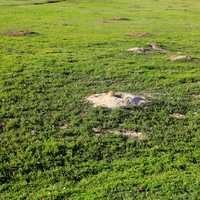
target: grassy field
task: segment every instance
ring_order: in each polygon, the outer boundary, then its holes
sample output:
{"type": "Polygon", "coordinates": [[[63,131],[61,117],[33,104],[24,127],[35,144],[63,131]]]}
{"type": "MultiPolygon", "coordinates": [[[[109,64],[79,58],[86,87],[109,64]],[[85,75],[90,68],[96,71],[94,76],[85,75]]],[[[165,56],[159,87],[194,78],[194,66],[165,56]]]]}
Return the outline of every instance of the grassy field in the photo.
{"type": "Polygon", "coordinates": [[[200,0],[68,0],[56,3],[48,3],[44,1],[18,0],[0,0],[0,32],[28,30],[39,34],[16,37],[0,34],[0,199],[61,200],[87,200],[100,199],[131,200],[140,199],[157,200],[172,199],[176,200],[185,199],[200,199],[200,60],[200,26],[200,0]],[[85,101],[85,97],[91,94],[110,91],[110,90],[137,93],[150,93],[153,97],[151,103],[144,106],[117,109],[95,108],[85,101]],[[144,46],[151,42],[158,42],[170,52],[165,54],[156,52],[143,55],[137,55],[127,52],[127,48],[144,46]],[[132,130],[144,133],[148,138],[144,141],[137,141],[105,132],[111,129],[132,130]],[[167,57],[178,52],[195,57],[191,62],[171,62],[167,57]],[[152,35],[145,37],[130,37],[126,34],[130,32],[148,32],[152,35]],[[93,128],[103,129],[105,133],[100,138],[95,135],[93,128]],[[180,113],[185,116],[182,120],[171,117],[172,113],[180,113]]]}

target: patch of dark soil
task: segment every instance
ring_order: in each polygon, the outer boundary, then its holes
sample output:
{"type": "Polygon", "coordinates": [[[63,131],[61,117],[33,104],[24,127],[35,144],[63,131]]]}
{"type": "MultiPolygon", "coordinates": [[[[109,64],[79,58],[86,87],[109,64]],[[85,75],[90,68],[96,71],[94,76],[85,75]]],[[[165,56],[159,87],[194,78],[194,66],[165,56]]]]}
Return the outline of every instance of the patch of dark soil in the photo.
{"type": "Polygon", "coordinates": [[[31,31],[27,31],[21,30],[23,31],[11,31],[3,33],[1,35],[14,37],[27,36],[32,36],[39,35],[39,33],[31,31]]]}

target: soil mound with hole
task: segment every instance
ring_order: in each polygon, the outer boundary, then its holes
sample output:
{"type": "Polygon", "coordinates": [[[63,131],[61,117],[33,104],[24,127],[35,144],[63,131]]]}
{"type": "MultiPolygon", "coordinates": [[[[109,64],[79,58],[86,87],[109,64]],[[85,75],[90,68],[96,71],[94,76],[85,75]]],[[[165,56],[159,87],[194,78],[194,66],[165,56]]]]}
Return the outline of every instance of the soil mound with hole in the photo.
{"type": "Polygon", "coordinates": [[[101,107],[114,108],[125,107],[133,105],[139,105],[147,103],[146,97],[134,95],[129,93],[119,92],[114,92],[110,91],[112,92],[98,94],[94,94],[88,97],[87,96],[87,101],[93,104],[94,107],[101,107]]]}

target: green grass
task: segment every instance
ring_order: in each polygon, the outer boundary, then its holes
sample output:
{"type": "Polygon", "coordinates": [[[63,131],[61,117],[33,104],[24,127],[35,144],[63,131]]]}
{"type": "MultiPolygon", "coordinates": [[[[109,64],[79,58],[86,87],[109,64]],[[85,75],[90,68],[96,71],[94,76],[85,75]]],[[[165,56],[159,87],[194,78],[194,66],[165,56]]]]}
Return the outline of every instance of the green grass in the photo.
{"type": "Polygon", "coordinates": [[[126,49],[137,46],[143,46],[150,42],[157,42],[161,44],[172,53],[180,52],[200,58],[199,23],[200,2],[196,0],[110,0],[68,0],[59,3],[35,5],[32,3],[45,1],[0,0],[0,32],[28,30],[37,32],[41,35],[17,37],[0,36],[0,190],[0,199],[4,200],[11,199],[58,199],[88,200],[99,199],[123,199],[127,200],[138,199],[176,199],[200,199],[200,98],[194,97],[193,94],[200,94],[200,61],[196,60],[191,62],[175,63],[169,61],[166,54],[153,53],[145,55],[135,55],[128,53],[126,49]],[[85,97],[93,93],[104,92],[109,90],[136,93],[148,92],[154,96],[151,103],[147,106],[112,110],[101,108],[94,108],[85,101],[85,97]],[[145,133],[149,139],[142,142],[124,138],[109,133],[97,138],[92,130],[93,126],[105,129],[124,129],[137,131],[145,133]],[[126,32],[141,31],[151,32],[152,36],[141,38],[127,37],[126,32]],[[185,114],[186,118],[182,120],[173,119],[170,115],[177,112],[185,114]],[[117,16],[130,18],[126,21],[115,21],[103,22],[117,16]],[[60,129],[61,125],[68,123],[68,128],[60,129]]]}

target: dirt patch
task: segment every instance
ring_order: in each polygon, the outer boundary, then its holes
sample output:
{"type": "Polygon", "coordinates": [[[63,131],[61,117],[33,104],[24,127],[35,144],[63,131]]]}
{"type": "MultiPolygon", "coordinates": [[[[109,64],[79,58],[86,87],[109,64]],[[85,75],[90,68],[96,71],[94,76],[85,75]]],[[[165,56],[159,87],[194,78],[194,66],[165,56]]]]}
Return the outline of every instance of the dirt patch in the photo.
{"type": "Polygon", "coordinates": [[[147,32],[130,32],[126,34],[127,36],[134,37],[144,37],[151,36],[151,34],[147,32]]]}
{"type": "Polygon", "coordinates": [[[177,61],[178,63],[178,61],[181,62],[191,61],[192,59],[192,57],[187,55],[174,55],[170,56],[169,60],[175,62],[177,61]]]}
{"type": "Polygon", "coordinates": [[[36,2],[32,4],[34,5],[40,5],[45,4],[58,3],[65,1],[66,0],[46,0],[48,1],[40,2],[36,2]]]}
{"type": "Polygon", "coordinates": [[[150,43],[149,46],[150,49],[161,52],[167,52],[167,50],[165,49],[160,45],[156,43],[150,43]]]}
{"type": "Polygon", "coordinates": [[[200,94],[193,94],[191,95],[195,98],[200,98],[200,94]]]}
{"type": "Polygon", "coordinates": [[[127,17],[122,17],[116,16],[112,18],[109,20],[116,21],[129,21],[131,19],[127,17]]]}
{"type": "Polygon", "coordinates": [[[137,47],[133,47],[135,48],[130,48],[126,51],[138,54],[143,54],[151,50],[149,48],[137,47]]]}
{"type": "Polygon", "coordinates": [[[139,141],[145,140],[147,139],[144,133],[140,132],[125,130],[121,131],[123,130],[116,130],[114,131],[109,131],[109,132],[114,134],[116,135],[120,135],[120,136],[136,140],[141,140],[139,141]]]}
{"type": "Polygon", "coordinates": [[[124,137],[136,140],[146,140],[147,138],[145,134],[141,132],[132,131],[126,130],[109,130],[98,128],[92,128],[93,133],[94,131],[95,136],[99,137],[107,134],[113,134],[124,137]]]}
{"type": "Polygon", "coordinates": [[[27,36],[32,36],[39,35],[39,33],[31,31],[27,31],[21,30],[23,31],[13,31],[2,33],[1,35],[14,37],[27,36]]]}
{"type": "Polygon", "coordinates": [[[105,130],[101,128],[97,127],[98,128],[92,128],[93,133],[94,131],[95,136],[99,137],[105,134],[105,130]]]}
{"type": "Polygon", "coordinates": [[[144,104],[148,102],[144,96],[139,96],[128,93],[120,92],[115,92],[111,91],[107,93],[95,94],[94,94],[86,98],[88,102],[90,102],[95,107],[101,107],[114,108],[125,107],[133,105],[139,105],[144,104]]]}
{"type": "Polygon", "coordinates": [[[69,125],[66,123],[64,124],[59,127],[61,129],[65,129],[69,128],[69,125]]]}
{"type": "Polygon", "coordinates": [[[176,119],[185,119],[186,118],[185,115],[184,115],[180,113],[174,113],[170,116],[176,119]]]}
{"type": "Polygon", "coordinates": [[[104,131],[100,128],[92,128],[92,131],[95,133],[102,133],[104,131]]]}
{"type": "Polygon", "coordinates": [[[131,139],[140,140],[145,140],[146,138],[144,134],[140,132],[131,131],[127,131],[123,132],[124,131],[120,131],[115,133],[118,135],[122,135],[120,136],[126,137],[131,139]]]}
{"type": "Polygon", "coordinates": [[[160,44],[155,43],[151,43],[146,47],[138,47],[130,48],[126,51],[138,54],[144,54],[148,52],[156,51],[158,52],[165,53],[168,51],[159,45],[160,44]]]}
{"type": "Polygon", "coordinates": [[[110,23],[120,21],[130,21],[130,18],[126,17],[116,17],[118,16],[111,18],[112,19],[103,20],[104,23],[110,23]]]}

